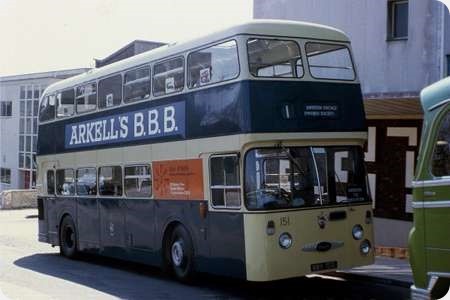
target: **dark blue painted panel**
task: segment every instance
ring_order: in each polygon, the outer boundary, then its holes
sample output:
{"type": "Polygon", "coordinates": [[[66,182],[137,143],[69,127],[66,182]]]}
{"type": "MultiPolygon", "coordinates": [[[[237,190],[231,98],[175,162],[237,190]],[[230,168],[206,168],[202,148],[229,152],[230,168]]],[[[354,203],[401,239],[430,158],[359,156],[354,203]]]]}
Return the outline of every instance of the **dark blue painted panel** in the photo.
{"type": "Polygon", "coordinates": [[[187,139],[226,135],[240,133],[287,132],[351,131],[365,131],[366,127],[362,97],[359,84],[348,84],[294,81],[242,81],[221,86],[174,96],[162,99],[143,102],[107,111],[103,111],[39,126],[38,155],[82,150],[107,148],[116,146],[133,145],[187,139]],[[150,139],[130,139],[114,145],[98,143],[92,146],[86,146],[73,149],[67,148],[65,144],[66,125],[74,123],[81,123],[93,120],[107,119],[111,115],[117,116],[141,110],[150,110],[156,107],[164,107],[174,103],[185,103],[185,138],[181,135],[170,135],[154,136],[150,139]]]}
{"type": "Polygon", "coordinates": [[[130,248],[135,248],[136,250],[155,251],[157,247],[157,243],[155,241],[155,205],[153,199],[130,199],[125,199],[126,209],[126,228],[130,238],[130,248]]]}
{"type": "Polygon", "coordinates": [[[100,245],[100,215],[98,207],[98,198],[83,198],[79,197],[76,201],[77,201],[77,222],[78,236],[79,244],[81,249],[98,249],[100,245]]]}
{"type": "Polygon", "coordinates": [[[117,198],[99,198],[100,226],[100,238],[101,248],[110,248],[110,250],[114,252],[114,248],[117,247],[125,248],[127,245],[127,239],[125,231],[125,207],[123,203],[123,199],[117,198]]]}

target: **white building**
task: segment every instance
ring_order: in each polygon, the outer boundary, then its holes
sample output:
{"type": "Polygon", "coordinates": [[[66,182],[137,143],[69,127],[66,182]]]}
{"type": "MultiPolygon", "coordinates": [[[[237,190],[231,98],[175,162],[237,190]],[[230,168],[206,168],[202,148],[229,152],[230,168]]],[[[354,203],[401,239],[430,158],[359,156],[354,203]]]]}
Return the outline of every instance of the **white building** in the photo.
{"type": "Polygon", "coordinates": [[[12,189],[30,189],[35,186],[36,178],[36,172],[35,159],[37,140],[37,121],[39,102],[39,98],[43,90],[49,85],[60,80],[85,72],[90,69],[73,69],[58,71],[11,76],[0,77],[0,191],[12,189]]]}

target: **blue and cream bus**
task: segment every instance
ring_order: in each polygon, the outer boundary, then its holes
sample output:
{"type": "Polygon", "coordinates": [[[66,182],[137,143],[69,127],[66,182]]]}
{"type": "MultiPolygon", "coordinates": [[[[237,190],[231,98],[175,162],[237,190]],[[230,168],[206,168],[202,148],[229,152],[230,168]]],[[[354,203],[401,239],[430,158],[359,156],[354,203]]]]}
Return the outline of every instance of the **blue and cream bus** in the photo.
{"type": "Polygon", "coordinates": [[[196,272],[206,272],[241,278],[251,281],[268,281],[371,264],[374,258],[372,212],[363,159],[363,149],[367,136],[361,89],[354,66],[348,36],[333,28],[310,23],[275,21],[253,21],[188,42],[171,44],[54,84],[46,89],[40,102],[38,149],[38,174],[39,240],[59,247],[62,255],[72,258],[79,252],[87,252],[164,267],[181,280],[187,280],[196,272]]]}

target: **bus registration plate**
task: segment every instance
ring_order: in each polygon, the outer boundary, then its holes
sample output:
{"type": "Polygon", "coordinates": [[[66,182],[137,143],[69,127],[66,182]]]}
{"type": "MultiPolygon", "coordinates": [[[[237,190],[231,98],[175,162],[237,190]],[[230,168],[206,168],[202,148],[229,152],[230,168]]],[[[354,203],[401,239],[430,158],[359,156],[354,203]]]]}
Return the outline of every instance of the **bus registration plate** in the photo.
{"type": "Polygon", "coordinates": [[[333,269],[337,269],[337,261],[329,261],[331,262],[326,262],[314,264],[311,265],[311,271],[314,272],[325,270],[333,269]]]}

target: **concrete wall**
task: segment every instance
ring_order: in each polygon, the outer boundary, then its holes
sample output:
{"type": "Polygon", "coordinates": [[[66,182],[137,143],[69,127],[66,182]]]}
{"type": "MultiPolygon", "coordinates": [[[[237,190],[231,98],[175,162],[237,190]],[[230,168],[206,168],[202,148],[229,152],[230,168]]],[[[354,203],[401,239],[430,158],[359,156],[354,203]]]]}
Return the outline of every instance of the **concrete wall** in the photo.
{"type": "MultiPolygon", "coordinates": [[[[442,23],[443,5],[435,0],[409,0],[409,36],[407,40],[387,41],[387,0],[288,0],[254,0],[254,18],[285,19],[320,23],[336,27],[346,32],[351,37],[358,70],[361,80],[364,94],[395,93],[403,93],[416,95],[424,87],[440,79],[443,73],[441,66],[443,41],[450,48],[450,36],[446,37],[445,42],[442,38],[442,23]]],[[[446,25],[450,33],[450,24],[446,25]]]]}
{"type": "Polygon", "coordinates": [[[29,208],[37,208],[37,190],[8,190],[0,193],[0,209],[8,209],[29,208]]]}

